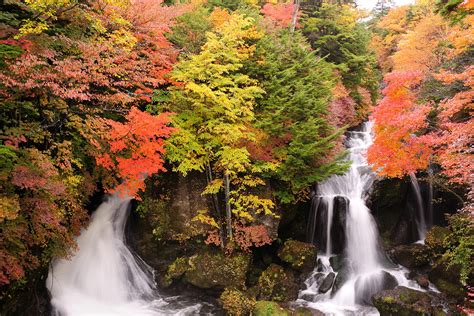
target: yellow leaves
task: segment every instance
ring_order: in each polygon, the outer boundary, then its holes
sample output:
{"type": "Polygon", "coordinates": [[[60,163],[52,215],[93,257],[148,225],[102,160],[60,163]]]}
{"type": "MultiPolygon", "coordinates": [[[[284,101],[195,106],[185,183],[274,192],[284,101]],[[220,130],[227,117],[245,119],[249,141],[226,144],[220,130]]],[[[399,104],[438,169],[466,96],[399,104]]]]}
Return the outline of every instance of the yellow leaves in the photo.
{"type": "Polygon", "coordinates": [[[18,197],[17,195],[10,196],[6,195],[0,195],[0,221],[2,221],[6,219],[8,220],[12,220],[16,218],[18,215],[19,210],[20,212],[20,207],[18,197]]]}
{"type": "Polygon", "coordinates": [[[219,226],[215,220],[215,219],[208,215],[207,212],[208,214],[207,210],[198,210],[198,215],[192,218],[192,221],[196,221],[212,226],[212,227],[219,228],[219,226]]]}
{"type": "Polygon", "coordinates": [[[422,19],[415,27],[404,35],[400,41],[398,46],[398,50],[393,56],[394,70],[398,71],[405,70],[411,70],[415,69],[424,72],[428,71],[438,64],[443,56],[439,51],[437,55],[437,49],[440,44],[446,37],[447,23],[441,16],[433,14],[429,14],[422,19]]]}
{"type": "Polygon", "coordinates": [[[451,57],[457,56],[461,54],[474,45],[474,15],[467,15],[461,23],[454,26],[449,33],[448,37],[449,41],[453,44],[453,48],[450,53],[451,57]]]}
{"type": "Polygon", "coordinates": [[[205,189],[202,193],[203,194],[215,194],[219,193],[219,192],[223,186],[224,182],[222,179],[215,179],[207,185],[205,189]]]}
{"type": "Polygon", "coordinates": [[[218,27],[220,26],[230,19],[230,15],[228,11],[219,7],[216,7],[209,17],[208,19],[214,27],[218,27]]]}
{"type": "Polygon", "coordinates": [[[136,37],[130,31],[123,29],[113,31],[110,35],[110,37],[115,45],[129,51],[133,49],[137,43],[138,41],[136,37]]]}
{"type": "Polygon", "coordinates": [[[13,38],[18,39],[25,36],[33,34],[40,34],[49,28],[49,26],[46,22],[38,21],[40,22],[29,20],[25,20],[22,26],[20,27],[19,32],[19,33],[13,38]]]}

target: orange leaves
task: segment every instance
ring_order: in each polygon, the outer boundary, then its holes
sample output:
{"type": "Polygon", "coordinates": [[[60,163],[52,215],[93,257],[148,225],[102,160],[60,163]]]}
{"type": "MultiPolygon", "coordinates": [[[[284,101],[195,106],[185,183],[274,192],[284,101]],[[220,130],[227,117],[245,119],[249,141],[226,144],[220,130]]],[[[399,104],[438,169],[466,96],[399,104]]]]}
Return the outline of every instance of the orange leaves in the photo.
{"type": "Polygon", "coordinates": [[[426,126],[426,116],[430,110],[430,106],[417,104],[415,93],[411,90],[420,83],[422,76],[420,72],[414,71],[410,72],[393,72],[384,77],[387,86],[383,91],[384,97],[372,114],[372,118],[375,122],[375,137],[374,144],[369,148],[368,155],[369,162],[378,170],[379,174],[391,177],[400,177],[404,175],[427,167],[431,151],[422,137],[417,136],[418,132],[426,126]]]}
{"type": "Polygon", "coordinates": [[[165,152],[164,145],[164,139],[168,137],[175,130],[167,125],[170,124],[169,113],[165,113],[155,116],[133,107],[125,117],[126,121],[125,123],[118,122],[110,120],[101,120],[102,128],[109,131],[101,135],[101,140],[94,144],[99,151],[96,160],[97,165],[109,171],[116,172],[116,177],[120,182],[112,181],[108,188],[112,192],[116,192],[125,196],[137,196],[138,191],[143,190],[145,186],[144,181],[146,177],[165,170],[163,166],[164,161],[162,156],[165,152]]]}

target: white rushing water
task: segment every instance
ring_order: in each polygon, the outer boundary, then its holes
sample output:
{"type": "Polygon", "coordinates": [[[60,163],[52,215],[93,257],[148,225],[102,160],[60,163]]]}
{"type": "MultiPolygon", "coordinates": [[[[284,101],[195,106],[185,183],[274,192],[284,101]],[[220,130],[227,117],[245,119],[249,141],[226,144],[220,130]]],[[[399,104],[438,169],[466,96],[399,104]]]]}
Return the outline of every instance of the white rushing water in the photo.
{"type": "Polygon", "coordinates": [[[47,286],[52,297],[51,302],[56,314],[70,316],[85,315],[186,315],[199,313],[202,304],[180,304],[180,298],[165,298],[158,293],[154,282],[152,269],[138,257],[133,255],[127,247],[124,238],[124,231],[129,209],[130,199],[122,199],[114,196],[107,199],[93,214],[89,227],[83,231],[77,240],[79,250],[69,259],[59,259],[52,264],[47,280],[47,286]]]}
{"type": "MultiPolygon", "coordinates": [[[[349,203],[347,210],[345,225],[345,238],[346,242],[344,255],[344,268],[334,272],[329,261],[332,254],[331,241],[326,239],[326,256],[318,256],[320,261],[317,268],[305,282],[307,289],[301,291],[297,303],[320,310],[329,315],[345,315],[349,314],[364,315],[378,315],[378,311],[367,303],[372,295],[383,289],[385,282],[395,282],[401,285],[419,289],[415,282],[407,279],[405,275],[407,270],[401,267],[395,267],[389,268],[383,259],[384,256],[378,243],[378,233],[376,224],[365,202],[365,198],[373,183],[375,175],[371,170],[366,159],[366,151],[372,143],[372,137],[371,133],[372,123],[368,122],[363,127],[362,131],[350,132],[346,143],[349,153],[348,158],[352,163],[350,168],[346,174],[339,176],[333,176],[319,186],[316,198],[326,201],[328,208],[325,226],[327,239],[331,239],[331,225],[334,215],[332,210],[334,198],[338,196],[344,197],[349,203]],[[333,273],[337,275],[344,273],[345,277],[341,275],[339,289],[325,292],[320,289],[326,277],[333,273]]],[[[311,232],[315,230],[316,225],[312,224],[311,232]]],[[[317,215],[313,215],[312,219],[316,219],[317,215]]]]}

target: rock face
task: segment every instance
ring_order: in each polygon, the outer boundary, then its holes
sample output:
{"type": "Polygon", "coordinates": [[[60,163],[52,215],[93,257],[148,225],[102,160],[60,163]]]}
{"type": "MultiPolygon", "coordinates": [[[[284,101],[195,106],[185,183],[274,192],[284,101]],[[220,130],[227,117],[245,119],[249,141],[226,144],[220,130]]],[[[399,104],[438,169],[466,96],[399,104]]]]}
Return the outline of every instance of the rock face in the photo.
{"type": "Polygon", "coordinates": [[[372,299],[374,305],[379,311],[381,316],[413,316],[444,315],[441,310],[432,306],[432,298],[426,293],[399,286],[394,289],[383,291],[374,295],[372,299]]]}
{"type": "Polygon", "coordinates": [[[308,217],[308,226],[307,231],[308,237],[308,241],[317,245],[319,250],[326,252],[327,232],[327,226],[328,208],[332,201],[333,209],[333,215],[331,224],[331,252],[339,254],[343,252],[346,243],[345,236],[345,226],[349,204],[349,200],[345,197],[341,196],[331,197],[325,197],[315,196],[312,201],[310,213],[308,217]],[[334,199],[331,201],[328,199],[334,199]]]}
{"type": "Polygon", "coordinates": [[[377,293],[384,290],[390,290],[395,288],[398,284],[396,278],[386,271],[383,271],[378,274],[375,274],[363,284],[360,279],[356,281],[355,286],[355,291],[357,296],[356,301],[358,304],[365,305],[372,305],[372,296],[377,293]]]}
{"type": "Polygon", "coordinates": [[[289,264],[291,268],[302,272],[311,271],[315,265],[317,253],[316,248],[314,245],[294,240],[287,240],[284,244],[278,251],[278,255],[281,260],[289,264]]]}
{"type": "Polygon", "coordinates": [[[427,246],[420,244],[411,244],[409,245],[399,245],[392,249],[389,253],[390,257],[396,262],[408,268],[413,268],[420,267],[429,263],[429,251],[427,246]]]}
{"type": "Polygon", "coordinates": [[[318,289],[320,293],[324,293],[328,292],[331,288],[334,282],[335,278],[335,273],[331,272],[326,276],[321,284],[318,289]]]}
{"type": "Polygon", "coordinates": [[[260,276],[257,284],[258,290],[258,300],[264,300],[281,302],[288,301],[292,301],[296,299],[298,295],[299,287],[295,280],[294,275],[290,271],[286,271],[280,266],[272,263],[260,276]]]}
{"type": "Polygon", "coordinates": [[[243,289],[245,286],[246,275],[248,271],[251,259],[248,254],[235,253],[229,257],[218,250],[206,250],[187,258],[179,258],[169,266],[165,279],[168,283],[176,279],[182,278],[187,283],[203,289],[215,289],[222,290],[227,287],[232,288],[243,289]]]}

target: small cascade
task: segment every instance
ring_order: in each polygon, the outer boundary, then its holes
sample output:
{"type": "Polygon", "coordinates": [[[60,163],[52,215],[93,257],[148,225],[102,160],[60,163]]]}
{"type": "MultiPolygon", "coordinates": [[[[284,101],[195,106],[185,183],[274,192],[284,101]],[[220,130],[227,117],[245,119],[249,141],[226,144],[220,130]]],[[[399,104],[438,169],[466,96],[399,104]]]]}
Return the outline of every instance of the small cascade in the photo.
{"type": "Polygon", "coordinates": [[[372,123],[368,122],[363,127],[362,131],[349,132],[346,143],[349,153],[348,158],[352,163],[350,168],[346,174],[339,176],[333,176],[319,185],[317,191],[313,197],[308,224],[308,241],[316,245],[319,253],[324,253],[318,259],[317,267],[305,282],[307,288],[300,293],[297,303],[311,307],[332,315],[360,314],[367,315],[379,313],[370,305],[372,295],[386,288],[392,288],[398,284],[418,288],[413,281],[406,279],[404,269],[400,267],[388,267],[378,242],[378,233],[375,221],[365,201],[376,175],[371,171],[365,156],[367,148],[372,144],[372,138],[371,131],[372,123]]]}
{"type": "Polygon", "coordinates": [[[55,314],[71,316],[78,315],[161,315],[166,314],[185,315],[198,313],[202,304],[184,304],[180,298],[167,298],[160,295],[155,286],[152,269],[138,257],[133,255],[126,245],[124,238],[124,230],[130,207],[130,199],[123,199],[113,196],[105,202],[93,213],[91,222],[88,228],[83,231],[77,240],[78,250],[71,258],[56,260],[52,265],[46,283],[52,297],[51,301],[55,314]]]}
{"type": "Polygon", "coordinates": [[[425,216],[425,212],[423,202],[420,186],[416,177],[414,173],[409,174],[412,187],[415,194],[416,202],[417,205],[416,210],[416,218],[415,216],[416,221],[418,236],[419,241],[424,241],[428,228],[426,222],[425,216]]]}

